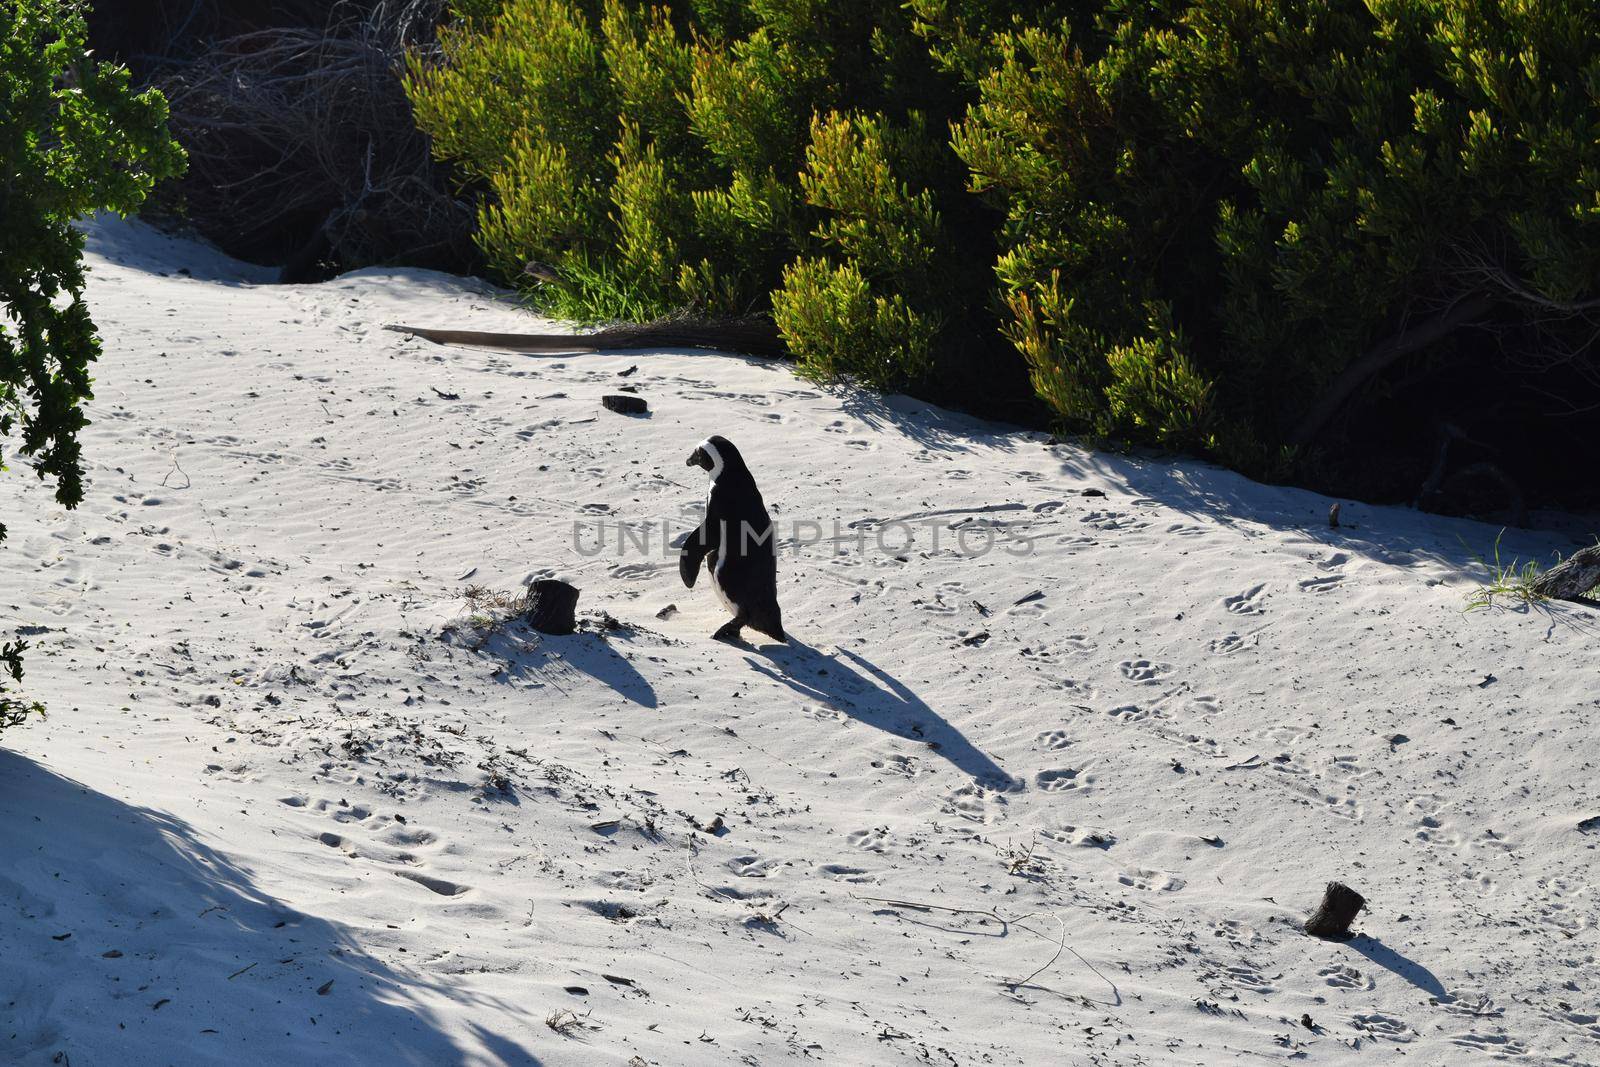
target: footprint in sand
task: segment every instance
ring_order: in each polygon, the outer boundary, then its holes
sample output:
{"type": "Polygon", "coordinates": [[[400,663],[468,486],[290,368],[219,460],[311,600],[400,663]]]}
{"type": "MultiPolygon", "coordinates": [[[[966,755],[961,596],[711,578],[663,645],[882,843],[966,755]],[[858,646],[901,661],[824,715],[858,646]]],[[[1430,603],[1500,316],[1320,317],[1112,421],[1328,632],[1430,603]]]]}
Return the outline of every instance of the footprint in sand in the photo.
{"type": "Polygon", "coordinates": [[[1519,1057],[1527,1054],[1528,1046],[1504,1033],[1498,1032],[1487,1034],[1471,1033],[1450,1039],[1456,1044],[1498,1057],[1519,1057]]]}
{"type": "Polygon", "coordinates": [[[453,897],[469,892],[470,887],[462,885],[414,871],[408,871],[402,870],[393,872],[398,876],[414,882],[440,896],[453,897]]]}
{"type": "Polygon", "coordinates": [[[804,705],[801,710],[803,714],[812,719],[823,722],[846,720],[846,715],[842,712],[833,708],[821,705],[804,705]]]}
{"type": "Polygon", "coordinates": [[[1093,686],[1086,682],[1077,679],[1063,678],[1052,682],[1054,688],[1075,697],[1082,699],[1092,698],[1096,692],[1093,686]]]}
{"type": "Polygon", "coordinates": [[[1321,968],[1318,973],[1330,987],[1344,989],[1357,989],[1367,991],[1374,989],[1374,982],[1354,967],[1334,963],[1321,968]]]}
{"type": "Polygon", "coordinates": [[[837,880],[857,884],[874,883],[877,879],[864,869],[839,863],[828,863],[815,867],[815,873],[837,880]]]}
{"type": "Polygon", "coordinates": [[[1081,776],[1081,770],[1073,768],[1058,768],[1039,772],[1035,778],[1035,784],[1040,789],[1047,792],[1065,791],[1086,787],[1093,780],[1087,776],[1081,776]]]}
{"type": "Polygon", "coordinates": [[[1152,709],[1142,707],[1138,705],[1129,704],[1116,707],[1109,710],[1108,714],[1114,718],[1127,722],[1140,722],[1155,716],[1159,714],[1152,709]]]}
{"type": "Polygon", "coordinates": [[[1036,736],[1035,743],[1039,746],[1052,750],[1063,750],[1074,743],[1067,731],[1058,729],[1041,732],[1036,736]]]}
{"type": "Polygon", "coordinates": [[[1053,841],[1084,848],[1110,849],[1118,840],[1111,831],[1102,828],[1077,826],[1068,824],[1055,828],[1040,831],[1041,836],[1053,841]]]}
{"type": "Polygon", "coordinates": [[[1231,655],[1248,648],[1258,645],[1259,638],[1253,634],[1247,638],[1236,633],[1231,633],[1223,637],[1210,642],[1209,648],[1212,653],[1218,655],[1231,655]]]}
{"type": "Polygon", "coordinates": [[[1133,868],[1120,874],[1117,880],[1123,885],[1146,891],[1173,892],[1183,889],[1186,885],[1186,880],[1172,873],[1146,868],[1133,868]]]}
{"type": "Polygon", "coordinates": [[[1072,634],[1058,640],[1057,644],[1063,651],[1076,654],[1086,654],[1093,651],[1097,646],[1093,640],[1084,635],[1078,634],[1072,634]]]}
{"type": "Polygon", "coordinates": [[[1326,592],[1337,588],[1344,580],[1343,575],[1327,575],[1309,579],[1303,580],[1298,583],[1298,587],[1302,592],[1317,593],[1326,592]]]}
{"type": "Polygon", "coordinates": [[[882,759],[871,761],[871,766],[875,769],[888,771],[909,778],[914,778],[925,770],[923,763],[914,757],[901,754],[889,754],[882,759]]]}
{"type": "Polygon", "coordinates": [[[1143,530],[1151,524],[1147,521],[1136,519],[1120,512],[1095,510],[1088,513],[1079,520],[1096,529],[1111,532],[1127,530],[1143,530]]]}
{"type": "Polygon", "coordinates": [[[1223,967],[1221,976],[1222,981],[1231,986],[1260,994],[1270,994],[1277,991],[1277,987],[1260,971],[1247,965],[1231,965],[1223,967]]]}
{"type": "Polygon", "coordinates": [[[1417,1035],[1402,1019],[1382,1013],[1376,1012],[1368,1014],[1353,1014],[1351,1023],[1354,1028],[1365,1031],[1376,1039],[1383,1039],[1401,1043],[1409,1042],[1417,1035]]]}
{"type": "Polygon", "coordinates": [[[893,835],[887,826],[854,831],[847,835],[846,840],[849,844],[862,850],[881,853],[886,851],[887,844],[893,835]]]}
{"type": "Polygon", "coordinates": [[[1254,586],[1243,593],[1225,598],[1223,604],[1230,613],[1237,615],[1255,615],[1262,614],[1264,610],[1261,602],[1264,598],[1265,583],[1254,586]]]}
{"type": "Polygon", "coordinates": [[[747,855],[730,858],[724,865],[730,872],[739,877],[752,878],[766,878],[773,870],[781,865],[777,860],[766,860],[754,855],[747,855]]]}
{"type": "Polygon", "coordinates": [[[1171,664],[1150,661],[1143,659],[1122,661],[1118,666],[1123,676],[1131,681],[1149,684],[1157,684],[1174,670],[1171,664]]]}
{"type": "Polygon", "coordinates": [[[973,783],[956,789],[946,796],[941,807],[943,812],[976,822],[987,824],[996,822],[1004,817],[1004,807],[1008,803],[1003,793],[973,783]]]}

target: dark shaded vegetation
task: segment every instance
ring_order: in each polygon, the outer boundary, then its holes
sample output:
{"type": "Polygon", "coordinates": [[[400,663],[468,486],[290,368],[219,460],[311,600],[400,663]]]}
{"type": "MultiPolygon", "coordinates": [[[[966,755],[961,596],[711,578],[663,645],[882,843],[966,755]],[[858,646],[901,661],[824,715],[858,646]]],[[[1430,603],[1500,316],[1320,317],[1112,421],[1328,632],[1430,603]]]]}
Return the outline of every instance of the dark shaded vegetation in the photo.
{"type": "Polygon", "coordinates": [[[270,4],[225,0],[136,0],[100,5],[92,21],[97,45],[127,60],[142,80],[161,89],[171,101],[173,130],[191,155],[188,177],[169,188],[157,207],[240,258],[284,266],[286,281],[317,279],[339,271],[383,262],[470,271],[480,263],[471,242],[473,218],[470,204],[431,157],[427,139],[416,127],[398,76],[407,49],[427,48],[443,8],[443,0],[299,0],[270,4]]]}

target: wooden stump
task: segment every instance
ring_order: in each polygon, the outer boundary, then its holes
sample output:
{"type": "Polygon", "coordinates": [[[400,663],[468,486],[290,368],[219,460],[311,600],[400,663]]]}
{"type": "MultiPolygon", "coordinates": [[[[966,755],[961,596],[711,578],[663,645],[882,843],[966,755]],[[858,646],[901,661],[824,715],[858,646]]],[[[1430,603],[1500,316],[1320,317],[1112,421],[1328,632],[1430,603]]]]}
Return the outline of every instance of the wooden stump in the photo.
{"type": "Polygon", "coordinates": [[[1579,551],[1541,576],[1534,584],[1534,591],[1545,596],[1569,600],[1582,598],[1600,585],[1600,543],[1579,551]]]}
{"type": "Polygon", "coordinates": [[[602,396],[602,404],[609,410],[623,414],[644,414],[648,412],[648,405],[645,400],[637,396],[622,394],[610,394],[602,396]]]}
{"type": "Polygon", "coordinates": [[[1365,899],[1354,890],[1338,882],[1329,882],[1325,894],[1318,908],[1305,923],[1304,929],[1308,934],[1321,938],[1344,940],[1350,937],[1350,925],[1365,905],[1365,899]]]}
{"type": "Polygon", "coordinates": [[[579,589],[565,582],[549,579],[534,581],[529,590],[525,617],[531,626],[543,633],[558,635],[572,634],[576,626],[575,609],[579,596],[579,589]]]}

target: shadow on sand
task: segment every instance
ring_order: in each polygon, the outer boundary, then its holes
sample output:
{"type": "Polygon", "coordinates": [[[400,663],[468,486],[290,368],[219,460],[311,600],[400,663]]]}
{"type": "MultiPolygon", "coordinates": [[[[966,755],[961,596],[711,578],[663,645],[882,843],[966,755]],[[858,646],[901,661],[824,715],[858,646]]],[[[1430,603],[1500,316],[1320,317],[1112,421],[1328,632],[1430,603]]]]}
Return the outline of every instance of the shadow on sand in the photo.
{"type": "Polygon", "coordinates": [[[648,709],[658,707],[658,698],[652,686],[622,653],[613,647],[613,640],[626,642],[624,635],[613,638],[594,632],[580,632],[563,636],[542,635],[521,624],[492,634],[479,650],[504,664],[496,677],[500,680],[533,680],[562,690],[562,675],[570,671],[586,675],[606,685],[626,700],[648,709]]]}
{"type": "Polygon", "coordinates": [[[1453,999],[1436,976],[1424,966],[1402,955],[1376,938],[1361,933],[1350,938],[1345,944],[1375,964],[1392,972],[1425,993],[1443,1002],[1447,1002],[1453,999]]]}
{"type": "MultiPolygon", "coordinates": [[[[0,1036],[0,1060],[9,1063],[370,1063],[448,1065],[482,1061],[482,1050],[462,1050],[414,994],[418,989],[460,1001],[462,993],[394,968],[359,949],[345,928],[289,908],[264,891],[228,856],[205,843],[187,823],[167,813],[114,800],[15,753],[0,750],[0,959],[0,1003],[7,1004],[7,1024],[0,1036]]],[[[515,1040],[475,1028],[477,1038],[505,1064],[538,1064],[515,1040]]],[[[518,1008],[484,1001],[487,1015],[516,1017],[518,1008]]]]}
{"type": "Polygon", "coordinates": [[[861,656],[842,648],[829,656],[791,636],[789,645],[765,645],[754,649],[772,663],[772,667],[747,657],[747,662],[760,673],[791,688],[806,697],[843,712],[872,727],[927,745],[963,772],[989,788],[1012,789],[1018,782],[901,682],[861,656]]]}

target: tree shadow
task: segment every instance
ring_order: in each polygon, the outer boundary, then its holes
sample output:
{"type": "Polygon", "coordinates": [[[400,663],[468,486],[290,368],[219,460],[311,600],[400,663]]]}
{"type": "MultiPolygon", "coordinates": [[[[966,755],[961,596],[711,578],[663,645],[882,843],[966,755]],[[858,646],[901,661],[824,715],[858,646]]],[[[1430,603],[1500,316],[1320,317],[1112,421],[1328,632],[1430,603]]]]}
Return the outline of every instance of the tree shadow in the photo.
{"type": "Polygon", "coordinates": [[[893,431],[931,451],[952,452],[969,452],[975,444],[1007,452],[1015,452],[1018,444],[1017,428],[950,410],[904,394],[883,394],[850,384],[820,386],[839,401],[843,411],[875,432],[893,431]]]}
{"type": "Polygon", "coordinates": [[[496,630],[478,647],[481,651],[499,660],[503,665],[496,677],[502,681],[529,679],[561,689],[561,676],[566,669],[591,677],[612,689],[624,699],[648,709],[658,707],[657,695],[649,682],[612,643],[614,638],[599,633],[582,631],[564,636],[543,635],[521,624],[496,630]]]}
{"type": "MultiPolygon", "coordinates": [[[[171,814],[114,800],[17,754],[0,750],[0,959],[0,1003],[8,1004],[6,1034],[0,1034],[0,1061],[101,1063],[374,1062],[447,1065],[481,1061],[482,1051],[459,1048],[439,1018],[416,998],[419,991],[460,1002],[469,995],[391,966],[362,950],[343,926],[289,908],[256,885],[250,874],[171,814]]],[[[505,1063],[538,1064],[537,1058],[503,1033],[483,1042],[505,1063]]],[[[503,1002],[472,998],[496,1016],[516,1018],[524,1012],[503,1002]]]]}
{"type": "Polygon", "coordinates": [[[1136,498],[1142,497],[1188,516],[1234,529],[1251,538],[1266,530],[1299,533],[1305,544],[1403,567],[1425,561],[1451,569],[1462,577],[1483,577],[1482,556],[1492,552],[1503,533],[1505,551],[1521,559],[1552,563],[1558,553],[1591,541],[1593,533],[1577,515],[1558,529],[1517,529],[1475,519],[1439,515],[1397,505],[1372,505],[1330,497],[1308,489],[1257,482],[1239,473],[1194,458],[1091,451],[1073,446],[1054,446],[1048,451],[1064,473],[1082,478],[1098,477],[1124,487],[1136,498]],[[1340,527],[1329,526],[1329,510],[1336,501],[1344,505],[1340,527]]]}
{"type": "Polygon", "coordinates": [[[840,648],[831,657],[791,636],[789,645],[761,646],[755,650],[772,662],[772,667],[747,657],[747,662],[760,673],[787,686],[806,697],[843,712],[872,727],[926,745],[951,762],[959,770],[988,787],[1003,789],[1014,788],[1019,782],[973,744],[963,734],[896,678],[857,654],[840,648]]]}
{"type": "Polygon", "coordinates": [[[1344,943],[1374,963],[1390,971],[1429,995],[1445,1003],[1453,999],[1445,989],[1440,979],[1424,966],[1404,956],[1375,937],[1363,934],[1356,934],[1344,943]]]}

